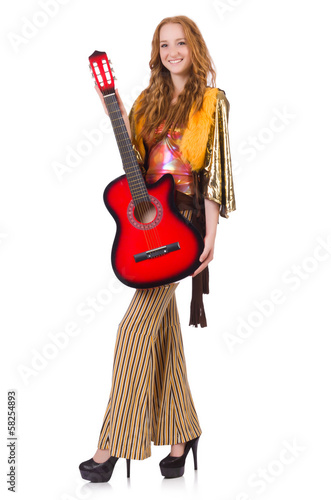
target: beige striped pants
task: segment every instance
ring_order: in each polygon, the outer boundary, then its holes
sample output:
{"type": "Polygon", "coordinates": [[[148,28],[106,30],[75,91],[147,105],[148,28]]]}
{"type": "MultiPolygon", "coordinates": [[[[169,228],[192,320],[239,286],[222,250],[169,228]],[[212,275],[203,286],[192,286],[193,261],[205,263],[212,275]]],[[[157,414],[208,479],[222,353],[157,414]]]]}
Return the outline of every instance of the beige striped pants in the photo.
{"type": "Polygon", "coordinates": [[[151,441],[156,445],[174,444],[188,441],[202,433],[189,386],[180,324],[175,295],[178,282],[154,288],[136,290],[128,309],[119,326],[115,344],[111,390],[98,442],[98,449],[109,449],[109,455],[114,456],[141,460],[151,456],[151,441]]]}

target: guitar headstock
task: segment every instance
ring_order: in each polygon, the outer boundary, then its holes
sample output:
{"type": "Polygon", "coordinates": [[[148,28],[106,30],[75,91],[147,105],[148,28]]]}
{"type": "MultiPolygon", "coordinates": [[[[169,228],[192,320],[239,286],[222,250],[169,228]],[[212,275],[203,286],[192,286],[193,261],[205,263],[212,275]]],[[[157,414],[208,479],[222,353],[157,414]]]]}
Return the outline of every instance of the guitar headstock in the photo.
{"type": "Polygon", "coordinates": [[[93,77],[101,92],[105,95],[114,94],[115,92],[115,85],[114,80],[116,79],[112,72],[114,70],[110,66],[111,61],[107,57],[106,52],[95,51],[89,58],[91,72],[93,77]]]}

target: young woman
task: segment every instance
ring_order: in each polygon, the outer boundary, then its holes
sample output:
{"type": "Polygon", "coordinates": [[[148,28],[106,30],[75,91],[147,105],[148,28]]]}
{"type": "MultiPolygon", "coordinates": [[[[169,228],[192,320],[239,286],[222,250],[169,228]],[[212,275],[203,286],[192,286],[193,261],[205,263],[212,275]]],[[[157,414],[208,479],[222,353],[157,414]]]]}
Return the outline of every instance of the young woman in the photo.
{"type": "MultiPolygon", "coordinates": [[[[175,181],[175,200],[177,207],[200,231],[204,239],[204,249],[200,257],[201,264],[193,275],[190,325],[207,326],[201,294],[208,293],[208,264],[213,258],[217,224],[220,216],[228,218],[230,212],[236,209],[233,185],[228,129],[229,104],[224,91],[215,87],[216,74],[207,47],[196,24],[184,15],[163,19],[154,32],[150,64],[151,74],[149,85],[136,100],[128,116],[117,91],[117,98],[138,161],[147,183],[156,182],[163,174],[171,172],[175,181]],[[210,76],[212,86],[206,85],[210,76]]],[[[127,458],[127,473],[129,478],[130,459],[144,459],[151,456],[151,441],[156,445],[171,445],[170,453],[159,463],[161,472],[166,478],[183,476],[186,456],[192,447],[196,469],[197,443],[202,432],[188,382],[180,323],[176,304],[175,293],[178,282],[154,288],[137,290],[118,329],[114,353],[112,385],[95,455],[79,466],[83,478],[95,482],[109,481],[118,457],[127,458]]],[[[106,111],[102,94],[96,87],[106,111]]]]}

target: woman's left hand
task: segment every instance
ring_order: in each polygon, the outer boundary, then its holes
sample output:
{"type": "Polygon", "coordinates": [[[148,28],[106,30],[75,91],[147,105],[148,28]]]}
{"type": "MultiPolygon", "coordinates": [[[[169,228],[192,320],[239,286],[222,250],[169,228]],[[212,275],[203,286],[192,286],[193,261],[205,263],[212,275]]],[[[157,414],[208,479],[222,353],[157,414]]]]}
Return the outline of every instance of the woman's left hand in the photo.
{"type": "Polygon", "coordinates": [[[202,263],[191,276],[194,277],[207,267],[207,266],[213,259],[214,253],[215,237],[208,237],[206,236],[204,240],[204,249],[199,259],[202,263]]]}
{"type": "Polygon", "coordinates": [[[205,207],[206,225],[206,235],[204,239],[204,249],[199,259],[202,263],[191,276],[194,277],[207,267],[207,266],[213,259],[217,225],[219,217],[219,204],[212,200],[205,198],[204,203],[205,207]]]}

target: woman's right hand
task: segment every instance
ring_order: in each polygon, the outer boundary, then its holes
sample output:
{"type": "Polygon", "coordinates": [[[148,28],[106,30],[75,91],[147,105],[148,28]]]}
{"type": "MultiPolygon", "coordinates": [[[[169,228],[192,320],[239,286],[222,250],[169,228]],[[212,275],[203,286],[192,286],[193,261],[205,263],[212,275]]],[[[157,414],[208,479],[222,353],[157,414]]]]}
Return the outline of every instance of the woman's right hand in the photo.
{"type": "MultiPolygon", "coordinates": [[[[115,89],[115,93],[121,113],[129,135],[131,141],[131,129],[128,116],[123,103],[120,97],[119,93],[117,89],[115,89]]],[[[106,113],[108,117],[109,115],[104,99],[104,97],[97,84],[95,87],[96,91],[99,96],[103,106],[105,113],[106,113]]]]}

